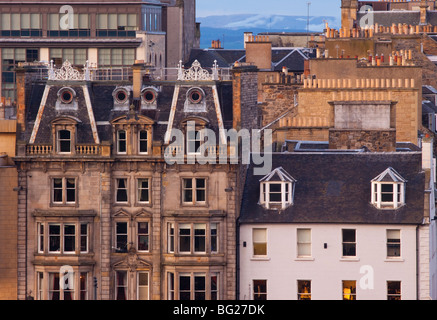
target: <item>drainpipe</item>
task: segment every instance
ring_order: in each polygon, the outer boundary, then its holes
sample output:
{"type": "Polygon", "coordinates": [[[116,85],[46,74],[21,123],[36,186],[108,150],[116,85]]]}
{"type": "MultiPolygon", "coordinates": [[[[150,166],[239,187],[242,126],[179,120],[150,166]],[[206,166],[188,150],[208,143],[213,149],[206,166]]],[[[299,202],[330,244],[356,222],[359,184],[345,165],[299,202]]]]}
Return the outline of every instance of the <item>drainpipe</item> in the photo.
{"type": "Polygon", "coordinates": [[[240,275],[240,220],[239,216],[236,220],[236,300],[240,300],[240,287],[239,283],[240,275]]]}

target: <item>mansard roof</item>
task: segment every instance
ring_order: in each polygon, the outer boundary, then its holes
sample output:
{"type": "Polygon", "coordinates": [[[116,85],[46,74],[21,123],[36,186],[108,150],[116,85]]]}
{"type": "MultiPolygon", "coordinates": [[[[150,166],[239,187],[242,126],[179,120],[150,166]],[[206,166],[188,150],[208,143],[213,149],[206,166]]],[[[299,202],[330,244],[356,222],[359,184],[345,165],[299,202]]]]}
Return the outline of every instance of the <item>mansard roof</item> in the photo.
{"type": "Polygon", "coordinates": [[[272,153],[272,168],[282,168],[297,180],[294,196],[294,205],[283,210],[279,215],[277,211],[267,209],[259,205],[260,185],[261,176],[254,175],[255,164],[249,165],[243,193],[240,218],[240,223],[336,223],[371,224],[421,224],[424,214],[424,197],[425,175],[422,169],[420,152],[404,152],[382,153],[358,152],[354,153],[340,152],[306,152],[272,153]],[[393,168],[392,172],[399,173],[398,179],[402,178],[407,181],[406,194],[406,205],[398,209],[380,211],[371,204],[371,181],[388,168],[393,168]]]}
{"type": "Polygon", "coordinates": [[[70,81],[54,80],[46,82],[42,81],[30,82],[26,88],[26,117],[27,127],[21,138],[29,143],[42,144],[53,144],[53,139],[51,122],[60,117],[68,117],[76,119],[77,125],[77,143],[86,144],[93,144],[97,141],[112,141],[112,123],[126,119],[132,119],[132,112],[135,113],[135,119],[142,123],[153,125],[153,140],[162,141],[169,128],[183,129],[183,120],[192,117],[207,119],[207,127],[216,132],[223,126],[226,130],[232,122],[232,83],[228,81],[143,81],[143,88],[153,87],[157,88],[156,108],[143,108],[140,100],[130,97],[129,105],[124,108],[114,108],[114,100],[113,91],[122,86],[129,89],[132,85],[132,81],[70,81]],[[187,110],[185,106],[188,91],[193,87],[200,88],[204,95],[204,107],[200,110],[187,110]],[[64,108],[57,106],[58,93],[63,87],[68,87],[74,90],[76,102],[75,108],[64,108]],[[213,97],[217,94],[217,100],[213,97]],[[135,105],[132,111],[131,105],[135,105]]]}

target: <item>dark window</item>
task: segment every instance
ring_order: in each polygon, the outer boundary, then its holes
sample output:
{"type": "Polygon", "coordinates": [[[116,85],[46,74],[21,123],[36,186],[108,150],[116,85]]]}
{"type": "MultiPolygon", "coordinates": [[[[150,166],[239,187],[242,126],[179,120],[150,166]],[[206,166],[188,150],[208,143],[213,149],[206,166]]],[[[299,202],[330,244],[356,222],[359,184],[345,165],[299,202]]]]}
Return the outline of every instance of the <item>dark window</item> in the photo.
{"type": "Polygon", "coordinates": [[[137,229],[138,235],[138,250],[143,251],[148,251],[149,249],[149,226],[148,222],[138,222],[138,231],[137,229]]]}
{"type": "Polygon", "coordinates": [[[127,186],[127,179],[117,179],[116,201],[117,202],[126,202],[128,201],[127,186]]]}
{"type": "Polygon", "coordinates": [[[191,278],[192,277],[188,276],[181,275],[179,278],[179,300],[190,300],[191,298],[191,278]]]}
{"type": "Polygon", "coordinates": [[[58,133],[58,147],[59,152],[64,153],[70,153],[71,151],[71,132],[68,130],[59,130],[58,133]]]}
{"type": "Polygon", "coordinates": [[[60,237],[61,237],[60,233],[61,229],[60,230],[60,225],[49,225],[49,251],[52,252],[59,252],[60,250],[60,237]]]}
{"type": "Polygon", "coordinates": [[[116,244],[117,252],[127,252],[127,246],[128,238],[127,229],[128,227],[126,222],[117,222],[116,225],[116,244]]]}
{"type": "Polygon", "coordinates": [[[75,225],[64,225],[64,252],[74,252],[75,250],[75,225]]]}
{"type": "Polygon", "coordinates": [[[143,130],[139,132],[139,152],[142,153],[147,153],[148,151],[148,132],[143,130]]]}
{"type": "Polygon", "coordinates": [[[344,229],[342,230],[343,242],[343,256],[356,256],[356,230],[352,229],[344,229]]]}

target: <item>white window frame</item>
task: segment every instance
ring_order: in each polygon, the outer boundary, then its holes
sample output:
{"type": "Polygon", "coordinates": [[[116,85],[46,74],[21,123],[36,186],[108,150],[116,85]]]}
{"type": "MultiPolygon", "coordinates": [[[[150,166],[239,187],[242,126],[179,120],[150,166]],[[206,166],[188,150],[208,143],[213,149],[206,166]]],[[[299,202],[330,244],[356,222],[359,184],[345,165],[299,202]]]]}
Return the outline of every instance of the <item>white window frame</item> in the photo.
{"type": "Polygon", "coordinates": [[[394,209],[398,208],[404,204],[405,204],[405,183],[393,182],[372,182],[372,197],[371,202],[378,208],[383,209],[385,208],[390,209],[394,209]],[[393,191],[389,193],[391,193],[393,197],[393,201],[382,201],[382,197],[383,193],[382,188],[383,185],[393,185],[393,191]]]}
{"type": "Polygon", "coordinates": [[[387,229],[386,232],[386,238],[387,258],[390,259],[397,259],[401,258],[402,250],[401,231],[400,229],[387,229]],[[399,255],[389,255],[389,246],[391,245],[398,245],[399,247],[399,255]],[[392,238],[390,237],[390,233],[398,233],[399,237],[400,238],[392,238]],[[397,242],[391,241],[393,242],[389,242],[389,240],[394,240],[397,242]]]}
{"type": "Polygon", "coordinates": [[[182,203],[185,205],[197,205],[195,204],[205,205],[207,201],[207,178],[197,177],[199,178],[182,178],[182,183],[181,187],[182,191],[181,198],[182,196],[182,203]],[[204,200],[202,201],[198,200],[197,197],[197,191],[199,190],[204,191],[204,200]],[[187,190],[191,190],[191,193],[192,201],[186,201],[185,197],[185,193],[189,191],[187,190]],[[199,187],[197,187],[197,181],[200,180],[204,180],[204,186],[203,188],[199,187]],[[191,180],[191,188],[186,188],[185,185],[185,181],[187,180],[191,180]]]}
{"type": "Polygon", "coordinates": [[[72,152],[72,146],[73,142],[72,135],[73,134],[72,130],[64,129],[59,129],[57,130],[56,139],[57,153],[60,154],[71,154],[72,152]],[[70,147],[69,149],[71,150],[67,151],[61,151],[61,143],[68,141],[70,147]],[[64,131],[69,132],[69,136],[70,135],[68,139],[61,138],[60,135],[61,131],[64,131]]]}
{"type": "MultiPolygon", "coordinates": [[[[293,182],[270,181],[271,182],[262,182],[260,190],[260,203],[266,206],[267,210],[273,205],[280,205],[282,210],[289,206],[293,204],[293,182]],[[270,189],[271,185],[281,185],[281,201],[271,201],[270,196],[272,192],[270,189]],[[288,191],[286,190],[288,186],[288,191]]],[[[279,193],[278,191],[274,193],[279,193]]]]}
{"type": "Polygon", "coordinates": [[[128,204],[129,202],[129,179],[127,178],[115,178],[115,203],[120,204],[128,204]],[[126,194],[126,201],[120,201],[117,199],[118,191],[121,190],[125,190],[126,194]],[[125,187],[123,188],[119,187],[119,182],[122,180],[126,181],[125,182],[125,187]]]}
{"type": "Polygon", "coordinates": [[[143,204],[150,204],[151,200],[150,202],[151,193],[150,191],[151,189],[151,179],[149,178],[138,178],[136,179],[137,189],[137,202],[143,204]],[[146,201],[141,201],[141,191],[143,190],[147,190],[147,196],[148,200],[146,201]],[[143,181],[147,181],[147,188],[142,188],[142,187],[140,183],[141,182],[143,181]]]}
{"type": "Polygon", "coordinates": [[[268,256],[268,232],[267,228],[253,228],[252,231],[252,248],[253,246],[252,255],[255,258],[260,258],[258,257],[264,258],[268,256]],[[265,245],[265,254],[263,254],[259,255],[255,254],[255,246],[256,244],[260,244],[265,245]],[[265,238],[265,239],[261,241],[255,238],[257,238],[258,237],[254,234],[258,231],[263,231],[263,238],[265,238]]]}
{"type": "Polygon", "coordinates": [[[54,205],[74,205],[77,203],[78,191],[77,187],[78,183],[78,179],[74,177],[51,177],[51,204],[54,205]],[[61,190],[61,194],[62,200],[60,201],[55,201],[55,198],[54,193],[55,189],[57,189],[61,190]],[[74,201],[68,201],[68,190],[74,190],[74,194],[75,198],[74,201]],[[55,179],[58,179],[62,181],[61,184],[62,184],[61,188],[55,188],[54,183],[55,179]],[[68,180],[74,180],[74,188],[69,188],[68,185],[68,180]]]}
{"type": "MultiPolygon", "coordinates": [[[[298,258],[308,258],[312,256],[312,230],[309,228],[298,228],[296,231],[297,248],[296,252],[298,258]],[[308,232],[309,234],[309,241],[302,241],[301,236],[300,238],[300,233],[304,233],[302,232],[308,232]],[[306,246],[309,246],[309,254],[303,254],[301,253],[303,248],[301,248],[306,246]]],[[[305,237],[307,236],[306,234],[305,237]]]]}
{"type": "Polygon", "coordinates": [[[150,273],[147,271],[138,271],[137,274],[137,300],[140,300],[140,292],[140,288],[143,287],[147,288],[147,299],[141,299],[142,300],[150,300],[150,273]],[[147,280],[147,285],[140,285],[140,274],[146,274],[147,280]]]}
{"type": "Polygon", "coordinates": [[[150,241],[151,237],[150,232],[150,225],[149,221],[146,221],[142,220],[140,221],[136,221],[136,235],[137,239],[136,244],[138,252],[150,252],[150,241]],[[146,236],[148,240],[147,243],[147,249],[145,250],[140,250],[139,247],[140,242],[139,239],[140,236],[146,236]],[[146,223],[147,225],[147,233],[139,233],[139,224],[141,223],[146,223]]]}

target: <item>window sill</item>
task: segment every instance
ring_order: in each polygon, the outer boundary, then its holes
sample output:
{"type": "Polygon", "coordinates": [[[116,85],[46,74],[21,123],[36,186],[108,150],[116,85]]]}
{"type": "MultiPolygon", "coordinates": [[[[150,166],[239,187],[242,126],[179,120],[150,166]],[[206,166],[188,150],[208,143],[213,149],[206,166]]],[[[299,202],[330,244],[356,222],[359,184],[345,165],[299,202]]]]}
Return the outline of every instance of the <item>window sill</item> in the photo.
{"type": "Polygon", "coordinates": [[[357,257],[342,257],[341,256],[340,261],[351,262],[357,262],[361,260],[357,257]]]}
{"type": "Polygon", "coordinates": [[[316,259],[312,257],[298,257],[294,259],[296,260],[294,261],[313,261],[316,259]]]}
{"type": "Polygon", "coordinates": [[[266,256],[267,257],[253,257],[249,260],[254,261],[268,261],[272,260],[270,258],[266,256]]]}
{"type": "Polygon", "coordinates": [[[405,260],[403,258],[399,257],[395,257],[391,258],[387,257],[384,261],[385,262],[404,262],[405,260]]]}

